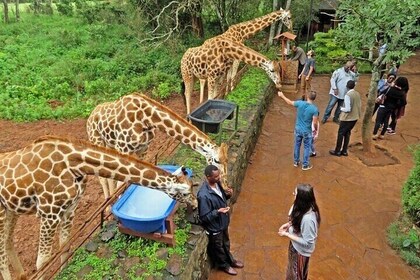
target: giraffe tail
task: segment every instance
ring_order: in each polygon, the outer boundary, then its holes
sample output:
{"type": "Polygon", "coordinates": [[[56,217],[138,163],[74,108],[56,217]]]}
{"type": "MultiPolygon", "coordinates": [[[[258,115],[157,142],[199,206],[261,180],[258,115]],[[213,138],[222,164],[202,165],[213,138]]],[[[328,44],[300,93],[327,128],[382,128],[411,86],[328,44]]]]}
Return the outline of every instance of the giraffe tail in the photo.
{"type": "Polygon", "coordinates": [[[185,107],[186,105],[186,101],[185,88],[186,90],[185,83],[183,82],[181,82],[181,94],[183,97],[185,107]]]}

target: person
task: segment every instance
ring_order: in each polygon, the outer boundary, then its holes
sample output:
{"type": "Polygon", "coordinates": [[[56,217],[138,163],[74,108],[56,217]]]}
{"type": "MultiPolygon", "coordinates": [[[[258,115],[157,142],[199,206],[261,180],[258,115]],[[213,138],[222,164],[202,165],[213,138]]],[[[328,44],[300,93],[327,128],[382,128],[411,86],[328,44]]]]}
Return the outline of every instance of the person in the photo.
{"type": "Polygon", "coordinates": [[[240,260],[235,260],[230,251],[230,242],[228,230],[230,219],[229,212],[230,208],[226,200],[232,196],[232,189],[228,188],[224,190],[221,185],[220,178],[220,171],[215,165],[209,165],[205,168],[204,173],[206,178],[197,194],[199,218],[204,229],[208,237],[208,245],[207,250],[211,260],[212,260],[216,267],[231,275],[237,275],[237,271],[233,268],[243,268],[244,264],[240,260]]]}
{"type": "MultiPolygon", "coordinates": [[[[396,130],[397,120],[404,116],[405,112],[405,106],[407,105],[403,105],[394,110],[391,114],[391,121],[388,128],[386,133],[389,135],[394,135],[396,134],[396,130]]],[[[401,89],[404,93],[404,97],[406,101],[408,90],[409,92],[409,85],[408,81],[404,76],[401,82],[401,89]]]]}
{"type": "Polygon", "coordinates": [[[334,150],[330,150],[329,153],[336,156],[349,156],[347,151],[350,138],[351,132],[355,125],[357,121],[361,116],[361,100],[359,92],[355,90],[354,91],[355,83],[353,80],[349,80],[347,83],[348,90],[345,96],[344,101],[344,107],[341,107],[340,122],[338,131],[337,136],[336,146],[334,150]]]}
{"type": "Polygon", "coordinates": [[[352,80],[356,82],[358,76],[357,69],[353,61],[347,61],[344,66],[334,71],[330,80],[331,87],[329,92],[330,98],[327,106],[324,113],[321,123],[325,124],[329,118],[334,107],[337,104],[334,114],[333,121],[339,123],[340,108],[343,106],[344,98],[347,91],[347,87],[346,86],[348,81],[352,80]]]}
{"type": "Polygon", "coordinates": [[[315,133],[318,129],[318,120],[319,112],[317,107],[313,103],[316,98],[316,92],[312,91],[308,93],[308,100],[306,101],[301,100],[293,101],[284,96],[283,92],[279,91],[278,96],[282,98],[286,103],[293,106],[297,108],[297,114],[294,133],[294,166],[298,167],[300,163],[300,148],[303,140],[304,151],[303,152],[302,169],[304,171],[312,169],[312,166],[309,161],[309,155],[311,150],[312,140],[312,126],[314,127],[315,133]]]}
{"type": "Polygon", "coordinates": [[[307,57],[303,69],[300,73],[298,77],[301,81],[301,88],[302,100],[306,100],[306,95],[311,89],[311,83],[312,77],[315,72],[315,60],[314,55],[315,57],[315,53],[312,49],[307,52],[307,57]]]}
{"type": "Polygon", "coordinates": [[[302,71],[303,69],[307,59],[306,55],[304,51],[301,47],[294,45],[292,46],[293,56],[291,59],[293,61],[298,61],[298,76],[302,71]]]}
{"type": "Polygon", "coordinates": [[[308,280],[309,262],[310,258],[314,251],[318,235],[318,232],[321,221],[320,211],[317,204],[313,188],[310,184],[298,184],[294,192],[295,200],[289,212],[289,222],[281,225],[278,231],[278,234],[283,237],[288,237],[290,240],[288,252],[288,262],[286,274],[286,280],[308,280]]]}
{"type": "MultiPolygon", "coordinates": [[[[378,81],[377,97],[382,94],[385,94],[388,89],[393,83],[397,75],[392,72],[391,71],[388,75],[384,75],[383,78],[378,81]]],[[[372,116],[373,116],[379,107],[379,104],[375,103],[375,104],[372,116]]]]}
{"type": "Polygon", "coordinates": [[[372,139],[375,140],[379,139],[383,139],[388,127],[389,120],[392,112],[399,109],[407,104],[406,99],[406,94],[403,89],[408,88],[408,82],[407,78],[403,77],[398,77],[395,82],[393,86],[388,89],[384,103],[385,104],[379,105],[379,106],[375,122],[372,139]],[[383,125],[382,130],[380,135],[377,134],[381,125],[383,125]]]}

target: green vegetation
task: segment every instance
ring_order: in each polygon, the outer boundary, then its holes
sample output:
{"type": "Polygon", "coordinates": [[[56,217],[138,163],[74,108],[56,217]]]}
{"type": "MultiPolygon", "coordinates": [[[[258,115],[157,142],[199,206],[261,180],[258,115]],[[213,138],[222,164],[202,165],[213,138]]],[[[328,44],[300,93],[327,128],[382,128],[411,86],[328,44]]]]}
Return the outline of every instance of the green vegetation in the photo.
{"type": "Polygon", "coordinates": [[[127,93],[136,91],[149,92],[154,98],[167,98],[171,93],[180,91],[179,62],[186,47],[170,41],[164,46],[152,48],[139,44],[135,32],[125,25],[116,23],[109,24],[99,23],[86,24],[82,19],[62,16],[26,15],[20,24],[1,25],[0,43],[0,118],[21,121],[31,121],[41,119],[57,119],[87,117],[97,104],[115,99],[127,93]]]}
{"type": "MultiPolygon", "coordinates": [[[[162,276],[162,270],[166,267],[168,259],[173,255],[186,256],[186,244],[191,226],[190,224],[183,222],[185,218],[185,209],[178,209],[174,222],[178,226],[175,232],[176,246],[167,250],[167,257],[163,257],[159,255],[159,250],[166,247],[164,244],[141,238],[126,235],[119,232],[107,243],[97,242],[101,244],[96,252],[89,252],[83,247],[76,252],[68,266],[65,267],[56,278],[61,280],[80,279],[90,280],[105,279],[148,279],[149,276],[162,276]]],[[[99,241],[99,235],[94,238],[99,241]]],[[[116,226],[112,229],[117,231],[116,226]]]]}
{"type": "Polygon", "coordinates": [[[415,164],[408,178],[403,187],[402,196],[403,212],[398,220],[393,223],[388,229],[388,240],[392,247],[398,251],[402,257],[407,263],[420,269],[420,231],[419,227],[420,223],[420,145],[413,148],[415,164]]]}

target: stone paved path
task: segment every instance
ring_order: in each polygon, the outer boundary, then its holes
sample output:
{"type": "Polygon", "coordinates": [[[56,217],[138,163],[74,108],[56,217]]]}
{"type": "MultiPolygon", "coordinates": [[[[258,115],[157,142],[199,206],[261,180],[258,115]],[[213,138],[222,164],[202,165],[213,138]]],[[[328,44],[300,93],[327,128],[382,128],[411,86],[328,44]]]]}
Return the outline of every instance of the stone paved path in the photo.
{"type": "MultiPolygon", "coordinates": [[[[230,229],[233,254],[245,262],[245,266],[235,278],[219,271],[212,271],[210,280],[229,279],[284,279],[287,260],[288,239],[277,236],[278,226],[286,220],[288,210],[293,201],[292,193],[297,183],[306,182],[314,185],[323,220],[316,249],[311,259],[310,270],[310,279],[315,280],[369,279],[374,280],[420,279],[420,272],[408,267],[386,242],[386,229],[396,218],[401,210],[401,188],[413,165],[413,160],[408,147],[420,142],[420,125],[417,108],[420,103],[420,95],[416,91],[420,86],[420,75],[413,73],[420,68],[420,56],[418,55],[401,67],[400,75],[406,75],[410,82],[409,104],[406,111],[406,116],[398,123],[397,134],[378,142],[400,160],[400,164],[381,167],[366,167],[352,152],[348,157],[334,158],[327,153],[334,146],[338,126],[330,121],[321,126],[319,140],[316,145],[319,155],[313,159],[314,168],[307,172],[292,166],[293,131],[295,114],[294,108],[286,104],[276,96],[265,119],[262,132],[242,186],[242,191],[233,211],[230,229]]],[[[318,93],[317,103],[322,115],[328,100],[329,76],[317,76],[314,80],[314,88],[318,93]]],[[[356,88],[364,98],[371,76],[362,76],[356,88]]],[[[361,121],[354,128],[351,142],[361,141],[361,121]]]]}

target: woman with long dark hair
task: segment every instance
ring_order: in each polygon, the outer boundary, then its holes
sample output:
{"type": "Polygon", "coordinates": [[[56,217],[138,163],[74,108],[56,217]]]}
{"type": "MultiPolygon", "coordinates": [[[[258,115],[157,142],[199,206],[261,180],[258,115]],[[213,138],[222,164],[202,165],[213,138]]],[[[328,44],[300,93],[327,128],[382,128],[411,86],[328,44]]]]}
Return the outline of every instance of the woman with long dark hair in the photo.
{"type": "Polygon", "coordinates": [[[279,228],[278,235],[288,237],[291,241],[289,245],[288,256],[288,265],[286,275],[286,280],[305,280],[308,278],[309,260],[311,255],[314,251],[321,219],[319,209],[317,205],[313,188],[310,184],[299,184],[294,191],[295,199],[289,213],[289,221],[279,228]]]}

